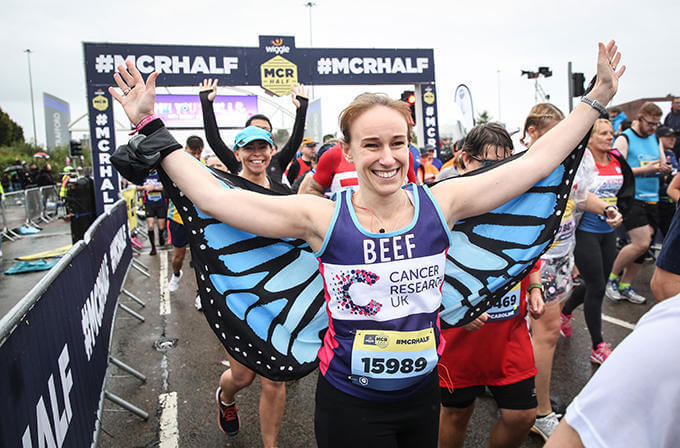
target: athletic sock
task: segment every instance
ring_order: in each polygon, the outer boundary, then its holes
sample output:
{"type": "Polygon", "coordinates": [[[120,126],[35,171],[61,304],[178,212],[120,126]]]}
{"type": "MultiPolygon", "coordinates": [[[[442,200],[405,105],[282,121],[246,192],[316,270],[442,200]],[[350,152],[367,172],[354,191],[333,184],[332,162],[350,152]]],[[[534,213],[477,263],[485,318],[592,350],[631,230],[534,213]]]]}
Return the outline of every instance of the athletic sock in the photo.
{"type": "Polygon", "coordinates": [[[619,285],[619,290],[621,291],[630,286],[632,284],[628,283],[620,282],[619,285]]]}
{"type": "Polygon", "coordinates": [[[620,276],[613,273],[610,273],[609,275],[609,279],[612,280],[617,280],[619,277],[620,276]]]}
{"type": "Polygon", "coordinates": [[[148,237],[151,244],[152,249],[155,248],[155,231],[153,230],[148,230],[148,237]]]}
{"type": "Polygon", "coordinates": [[[165,244],[164,235],[163,237],[163,232],[159,230],[159,246],[164,246],[165,244]]]}

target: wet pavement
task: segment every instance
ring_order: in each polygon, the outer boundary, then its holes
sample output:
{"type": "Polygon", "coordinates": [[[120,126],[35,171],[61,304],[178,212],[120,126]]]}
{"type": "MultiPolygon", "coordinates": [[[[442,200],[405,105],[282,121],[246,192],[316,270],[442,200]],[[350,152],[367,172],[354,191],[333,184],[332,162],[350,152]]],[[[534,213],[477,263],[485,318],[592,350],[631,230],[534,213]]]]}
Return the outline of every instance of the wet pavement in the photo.
{"type": "MultiPolygon", "coordinates": [[[[195,288],[193,274],[188,266],[189,252],[184,264],[184,274],[177,292],[170,294],[171,314],[160,315],[160,297],[170,269],[171,250],[161,250],[157,256],[149,256],[147,248],[144,254],[134,256],[149,268],[151,278],[147,278],[135,270],[130,271],[124,287],[147,303],[145,308],[123,295],[119,300],[146,318],[141,322],[119,308],[116,317],[111,354],[147,376],[145,383],[112,365],[107,370],[106,389],[148,412],[151,416],[145,421],[112,403],[105,400],[98,440],[98,447],[261,447],[258,413],[260,384],[258,380],[236,395],[242,429],[236,437],[230,437],[222,433],[217,424],[217,410],[215,395],[219,377],[225,368],[220,362],[224,357],[224,351],[200,312],[194,308],[195,288]],[[164,412],[160,402],[169,396],[177,399],[177,419],[166,421],[169,411],[164,412]],[[159,351],[158,345],[166,346],[167,351],[159,351]],[[174,344],[158,344],[169,341],[174,344]]],[[[596,369],[589,361],[590,341],[581,309],[574,311],[574,336],[569,339],[561,338],[558,344],[553,372],[552,394],[567,403],[577,394],[596,369]]],[[[287,404],[279,440],[279,447],[315,447],[313,419],[316,376],[315,372],[304,378],[287,384],[287,404]]],[[[53,232],[52,237],[36,236],[13,242],[3,242],[3,271],[13,262],[10,258],[62,246],[71,242],[67,226],[56,224],[45,226],[44,235],[53,232]]],[[[483,397],[478,400],[468,431],[465,447],[486,446],[490,429],[498,415],[493,399],[483,397]]],[[[45,274],[39,273],[0,278],[0,309],[4,313],[45,274]]],[[[652,306],[651,300],[646,304],[613,303],[605,299],[602,314],[633,324],[652,306]]],[[[605,321],[603,325],[605,340],[616,346],[631,332],[629,328],[605,321]]],[[[652,298],[648,284],[654,265],[646,264],[633,286],[644,296],[652,298]]],[[[541,447],[544,441],[532,433],[522,447],[541,447]]]]}
{"type": "MultiPolygon", "coordinates": [[[[59,218],[48,223],[39,225],[43,231],[32,235],[24,235],[15,241],[3,240],[2,245],[3,256],[0,260],[0,270],[3,274],[0,277],[0,316],[4,316],[16,303],[40,281],[48,271],[40,271],[14,275],[4,275],[4,272],[17,262],[15,258],[55,249],[71,244],[72,240],[69,224],[59,218]]],[[[47,260],[53,262],[56,258],[47,260]]]]}

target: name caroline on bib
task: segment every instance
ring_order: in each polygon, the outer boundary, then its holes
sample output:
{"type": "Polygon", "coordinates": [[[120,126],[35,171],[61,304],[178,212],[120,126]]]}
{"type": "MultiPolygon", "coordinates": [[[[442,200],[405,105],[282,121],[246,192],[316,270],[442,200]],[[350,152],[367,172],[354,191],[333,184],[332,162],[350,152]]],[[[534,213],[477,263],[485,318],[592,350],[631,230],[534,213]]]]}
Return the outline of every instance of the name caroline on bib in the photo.
{"type": "Polygon", "coordinates": [[[416,246],[413,242],[414,234],[407,234],[391,237],[381,238],[376,241],[372,239],[364,239],[363,244],[364,264],[380,263],[401,260],[408,258],[413,258],[413,251],[416,246]]]}

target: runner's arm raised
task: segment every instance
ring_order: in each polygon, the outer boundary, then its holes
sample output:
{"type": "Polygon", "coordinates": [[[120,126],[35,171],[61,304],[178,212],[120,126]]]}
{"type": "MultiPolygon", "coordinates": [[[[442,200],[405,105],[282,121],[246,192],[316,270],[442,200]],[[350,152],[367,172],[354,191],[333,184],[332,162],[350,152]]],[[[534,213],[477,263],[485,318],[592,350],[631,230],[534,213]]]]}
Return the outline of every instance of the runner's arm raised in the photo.
{"type": "MultiPolygon", "coordinates": [[[[268,237],[284,238],[288,237],[305,239],[315,251],[319,249],[330,223],[335,205],[330,201],[320,198],[303,197],[295,195],[279,197],[263,195],[243,190],[223,188],[213,176],[206,175],[205,168],[195,159],[185,152],[177,150],[182,147],[175,142],[168,145],[169,154],[160,154],[165,156],[161,163],[162,167],[177,186],[202,211],[230,225],[249,232],[268,237]]],[[[131,122],[136,125],[144,118],[153,114],[155,97],[155,81],[159,74],[155,71],[144,81],[138,69],[129,60],[118,67],[119,73],[114,74],[114,79],[118,87],[127,94],[121,94],[111,86],[108,91],[122,106],[131,122]]],[[[155,126],[164,127],[159,120],[154,120],[149,126],[156,122],[155,126]]]]}
{"type": "Polygon", "coordinates": [[[231,173],[238,174],[239,170],[239,163],[233,152],[222,139],[220,135],[214,112],[213,101],[216,95],[217,87],[217,79],[205,79],[199,86],[199,94],[203,117],[203,123],[207,141],[209,145],[213,150],[215,154],[224,164],[231,173]]]}
{"type": "MultiPolygon", "coordinates": [[[[548,176],[569,154],[586,134],[600,114],[595,108],[581,102],[566,118],[538,140],[523,156],[489,171],[475,176],[456,178],[442,182],[433,187],[432,191],[443,212],[448,224],[452,227],[458,220],[488,212],[494,209],[526,191],[538,181],[548,176]]],[[[610,41],[607,45],[599,43],[596,85],[588,96],[606,106],[618,89],[618,80],[625,70],[625,65],[617,72],[615,68],[618,64],[621,56],[614,42],[610,41]]]]}
{"type": "Polygon", "coordinates": [[[303,139],[308,104],[309,90],[304,85],[300,84],[292,88],[294,89],[291,93],[292,100],[297,108],[293,130],[290,138],[281,151],[279,156],[276,156],[272,162],[278,163],[281,172],[285,171],[289,164],[294,158],[303,139]]]}

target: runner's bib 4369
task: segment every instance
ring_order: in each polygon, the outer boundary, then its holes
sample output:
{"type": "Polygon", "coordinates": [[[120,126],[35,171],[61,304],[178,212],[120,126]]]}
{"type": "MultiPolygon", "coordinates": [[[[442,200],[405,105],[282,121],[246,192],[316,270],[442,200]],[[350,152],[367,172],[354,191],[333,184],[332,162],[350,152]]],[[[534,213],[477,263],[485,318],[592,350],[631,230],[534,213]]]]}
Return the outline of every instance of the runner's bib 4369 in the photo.
{"type": "Polygon", "coordinates": [[[373,389],[386,391],[402,389],[420,381],[421,377],[429,373],[437,365],[438,357],[435,336],[433,327],[422,330],[414,331],[357,330],[352,347],[351,380],[355,383],[373,389]]]}

